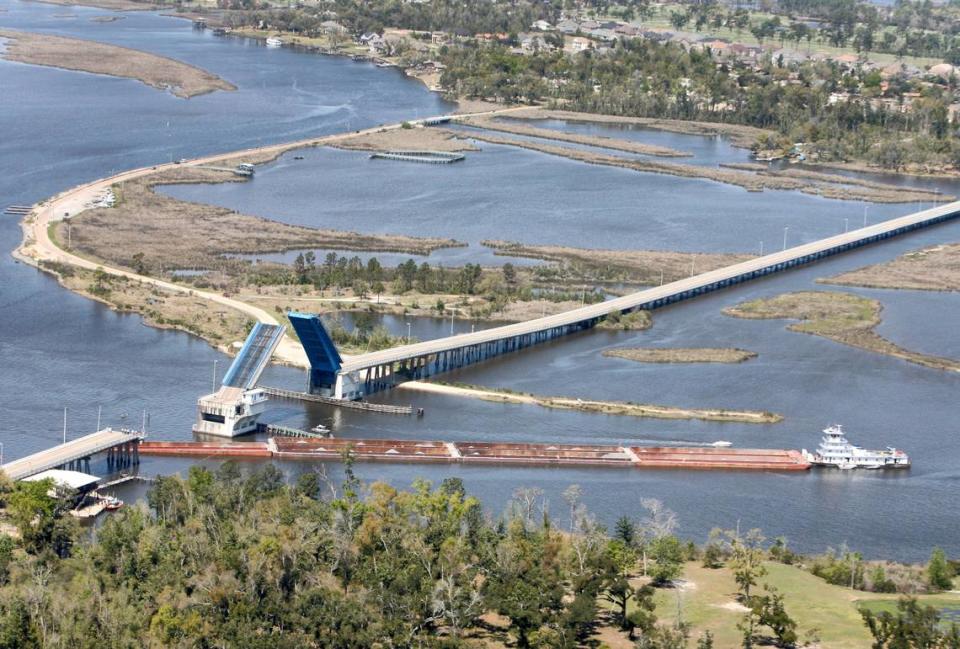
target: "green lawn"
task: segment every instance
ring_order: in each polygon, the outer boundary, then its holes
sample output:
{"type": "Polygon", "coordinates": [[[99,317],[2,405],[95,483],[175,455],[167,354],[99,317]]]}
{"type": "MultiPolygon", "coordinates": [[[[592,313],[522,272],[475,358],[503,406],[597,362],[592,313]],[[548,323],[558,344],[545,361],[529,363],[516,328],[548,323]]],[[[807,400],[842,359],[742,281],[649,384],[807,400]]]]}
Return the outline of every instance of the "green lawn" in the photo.
{"type": "MultiPolygon", "coordinates": [[[[831,585],[801,569],[776,563],[767,563],[768,575],[759,581],[774,587],[783,594],[787,610],[797,623],[801,641],[805,641],[814,630],[823,649],[867,649],[872,641],[859,612],[860,606],[867,606],[874,610],[894,610],[898,596],[868,593],[831,585]]],[[[692,624],[692,638],[696,639],[705,630],[711,630],[717,647],[737,647],[743,641],[736,626],[745,613],[736,603],[737,588],[730,570],[725,568],[714,570],[704,568],[698,563],[687,563],[684,574],[689,586],[680,590],[662,589],[656,595],[658,619],[668,623],[676,620],[679,611],[684,621],[692,624]]],[[[960,609],[960,593],[918,597],[923,602],[941,608],[960,609]]]]}

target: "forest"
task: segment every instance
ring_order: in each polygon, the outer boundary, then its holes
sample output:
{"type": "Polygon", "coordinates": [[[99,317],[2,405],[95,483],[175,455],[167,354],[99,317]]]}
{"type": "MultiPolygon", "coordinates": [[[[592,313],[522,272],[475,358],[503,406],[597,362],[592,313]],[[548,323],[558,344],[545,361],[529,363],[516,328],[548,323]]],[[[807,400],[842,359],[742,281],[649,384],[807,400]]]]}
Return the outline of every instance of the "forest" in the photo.
{"type": "MultiPolygon", "coordinates": [[[[658,620],[654,599],[659,591],[676,587],[685,562],[698,561],[711,571],[726,566],[735,574],[743,648],[761,644],[790,647],[806,643],[780,592],[762,582],[771,563],[796,564],[807,560],[789,550],[783,538],[769,544],[758,531],[715,530],[703,547],[677,537],[677,517],[657,500],[644,500],[609,533],[583,505],[579,486],[566,489],[560,515],[552,518],[541,490],[519,488],[503,515],[487,512],[456,477],[436,485],[417,479],[409,490],[357,480],[349,450],[343,459],[343,476],[333,480],[323,471],[306,471],[290,484],[273,464],[254,471],[229,461],[214,470],[193,466],[186,476],[157,477],[145,501],[109,518],[92,533],[66,514],[73,495],[44,482],[0,483],[6,523],[15,527],[15,535],[0,534],[0,648],[69,647],[73,649],[113,647],[328,647],[332,648],[505,646],[554,648],[599,646],[592,636],[599,626],[611,627],[642,649],[712,648],[708,631],[693,637],[689,625],[658,620]],[[496,644],[476,644],[481,637],[496,644]]],[[[894,611],[863,611],[863,621],[880,648],[960,648],[957,626],[943,624],[936,609],[905,596],[894,611]]],[[[936,550],[928,567],[915,570],[918,582],[891,586],[924,592],[951,587],[954,565],[936,550]]],[[[844,567],[875,576],[880,565],[843,555],[813,562],[825,580],[850,578],[844,567]]]]}

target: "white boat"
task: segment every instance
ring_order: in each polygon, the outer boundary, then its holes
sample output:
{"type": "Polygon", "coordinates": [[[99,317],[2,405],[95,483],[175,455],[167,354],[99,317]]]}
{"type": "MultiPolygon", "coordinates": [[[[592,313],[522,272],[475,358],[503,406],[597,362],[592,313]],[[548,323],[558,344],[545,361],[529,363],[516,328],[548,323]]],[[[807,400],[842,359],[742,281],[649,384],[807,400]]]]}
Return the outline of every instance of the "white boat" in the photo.
{"type": "Polygon", "coordinates": [[[721,448],[731,447],[733,445],[732,442],[721,440],[720,441],[716,441],[711,444],[711,446],[721,448]]]}
{"type": "Polygon", "coordinates": [[[280,38],[274,37],[268,37],[265,42],[267,47],[274,48],[278,48],[282,46],[284,42],[280,38]]]}
{"type": "Polygon", "coordinates": [[[823,437],[815,452],[802,451],[803,457],[813,465],[835,467],[844,470],[859,469],[908,468],[910,464],[909,456],[904,452],[892,447],[882,450],[863,449],[850,443],[846,438],[840,425],[832,425],[823,430],[823,437]]]}

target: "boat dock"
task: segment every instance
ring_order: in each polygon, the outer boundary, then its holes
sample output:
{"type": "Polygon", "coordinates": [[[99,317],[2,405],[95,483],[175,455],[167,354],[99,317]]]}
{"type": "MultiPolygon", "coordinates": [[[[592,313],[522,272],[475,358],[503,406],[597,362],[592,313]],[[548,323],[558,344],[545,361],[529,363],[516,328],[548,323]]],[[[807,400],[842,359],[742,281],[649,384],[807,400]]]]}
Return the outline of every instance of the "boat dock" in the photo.
{"type": "Polygon", "coordinates": [[[7,214],[19,216],[25,216],[31,213],[32,210],[32,206],[15,205],[11,205],[5,208],[4,213],[7,214]]]}
{"type": "Polygon", "coordinates": [[[449,164],[465,160],[465,155],[459,153],[435,151],[381,151],[370,154],[370,159],[383,159],[430,164],[449,164]]]}
{"type": "Polygon", "coordinates": [[[269,397],[276,398],[321,403],[351,409],[389,414],[408,415],[413,414],[413,406],[401,406],[360,401],[351,401],[315,394],[265,386],[259,386],[269,397]]]}
{"type": "Polygon", "coordinates": [[[595,466],[662,469],[667,468],[728,470],[805,471],[811,466],[798,451],[771,449],[741,449],[698,447],[639,447],[610,445],[476,442],[456,442],[376,439],[315,439],[274,437],[265,442],[142,442],[140,452],[145,455],[199,457],[271,457],[286,459],[340,460],[347,451],[358,461],[405,462],[545,466],[595,466]]]}

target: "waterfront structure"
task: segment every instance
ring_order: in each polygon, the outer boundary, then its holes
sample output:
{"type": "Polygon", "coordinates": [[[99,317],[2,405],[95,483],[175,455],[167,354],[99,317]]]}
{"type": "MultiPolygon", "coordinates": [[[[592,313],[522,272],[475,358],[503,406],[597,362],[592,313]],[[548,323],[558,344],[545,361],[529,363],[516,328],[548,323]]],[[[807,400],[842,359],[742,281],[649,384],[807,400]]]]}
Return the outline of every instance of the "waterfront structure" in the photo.
{"type": "Polygon", "coordinates": [[[257,323],[252,330],[224,377],[220,389],[198,399],[197,418],[193,426],[194,433],[228,437],[232,437],[253,432],[257,429],[258,419],[266,408],[268,398],[264,391],[254,387],[283,336],[284,330],[283,326],[257,323]]]}
{"type": "Polygon", "coordinates": [[[612,312],[627,313],[639,310],[651,310],[819,260],[837,254],[960,217],[960,201],[943,205],[753,259],[604,302],[537,319],[474,332],[357,355],[343,361],[327,358],[323,385],[315,383],[311,374],[311,389],[338,399],[359,399],[405,381],[422,379],[566,335],[592,328],[612,312]]]}
{"type": "Polygon", "coordinates": [[[143,432],[124,430],[116,431],[110,428],[81,437],[2,465],[0,469],[12,480],[21,480],[45,471],[58,468],[77,469],[82,467],[88,471],[92,455],[105,452],[108,456],[108,463],[110,467],[139,464],[138,445],[145,436],[143,432]]]}

